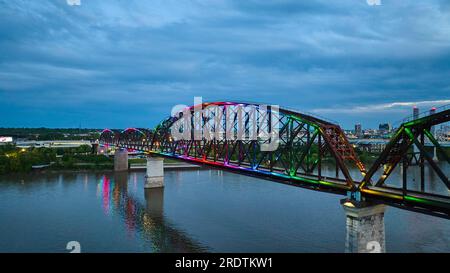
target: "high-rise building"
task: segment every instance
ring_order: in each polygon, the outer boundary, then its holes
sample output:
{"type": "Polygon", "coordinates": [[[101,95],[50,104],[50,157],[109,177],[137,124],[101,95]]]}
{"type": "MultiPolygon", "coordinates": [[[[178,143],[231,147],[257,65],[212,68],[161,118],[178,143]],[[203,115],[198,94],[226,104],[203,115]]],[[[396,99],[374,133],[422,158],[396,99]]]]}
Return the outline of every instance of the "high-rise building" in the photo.
{"type": "MultiPolygon", "coordinates": [[[[436,113],[436,108],[434,107],[433,106],[430,110],[430,115],[432,115],[436,113]]],[[[436,133],[435,126],[432,126],[430,131],[433,136],[435,136],[435,131],[436,133]]]]}
{"type": "Polygon", "coordinates": [[[362,128],[361,123],[360,125],[359,123],[355,125],[355,135],[358,137],[362,137],[363,133],[362,135],[362,128]]]}
{"type": "Polygon", "coordinates": [[[418,119],[419,117],[419,108],[416,106],[414,106],[413,109],[413,117],[414,119],[418,119]]]}
{"type": "Polygon", "coordinates": [[[430,110],[430,115],[437,113],[436,112],[436,108],[434,107],[433,106],[430,110]]]}

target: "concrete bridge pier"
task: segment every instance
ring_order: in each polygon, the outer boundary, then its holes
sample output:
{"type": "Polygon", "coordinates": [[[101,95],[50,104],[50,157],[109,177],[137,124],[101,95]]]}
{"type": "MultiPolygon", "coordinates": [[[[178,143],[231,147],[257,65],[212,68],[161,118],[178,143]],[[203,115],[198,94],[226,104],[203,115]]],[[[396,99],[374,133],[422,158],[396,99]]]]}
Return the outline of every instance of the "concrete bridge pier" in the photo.
{"type": "Polygon", "coordinates": [[[385,205],[376,205],[357,203],[346,200],[342,202],[346,215],[346,253],[386,253],[385,240],[385,228],[384,221],[385,205]]]}
{"type": "Polygon", "coordinates": [[[128,151],[125,149],[117,149],[116,151],[115,149],[114,162],[114,169],[116,172],[127,171],[128,169],[128,151]]]}
{"type": "Polygon", "coordinates": [[[94,155],[98,155],[99,153],[99,144],[98,142],[94,142],[91,144],[92,150],[92,154],[94,155]]]}
{"type": "Polygon", "coordinates": [[[439,162],[439,160],[437,154],[437,148],[438,147],[434,146],[433,151],[433,155],[432,157],[434,162],[439,162]]]}
{"type": "Polygon", "coordinates": [[[147,163],[145,181],[144,188],[147,189],[160,188],[164,187],[164,160],[163,158],[153,157],[147,157],[147,163]]]}

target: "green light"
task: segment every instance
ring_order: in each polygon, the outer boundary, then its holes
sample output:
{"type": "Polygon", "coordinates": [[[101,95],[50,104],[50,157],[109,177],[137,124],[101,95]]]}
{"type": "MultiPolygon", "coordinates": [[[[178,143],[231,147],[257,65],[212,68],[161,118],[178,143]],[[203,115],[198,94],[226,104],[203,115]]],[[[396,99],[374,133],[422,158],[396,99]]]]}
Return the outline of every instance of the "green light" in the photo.
{"type": "Polygon", "coordinates": [[[410,139],[414,141],[414,136],[410,129],[409,128],[405,128],[405,132],[406,132],[410,139]]]}
{"type": "Polygon", "coordinates": [[[413,202],[425,204],[432,205],[442,206],[443,203],[426,199],[410,196],[405,196],[404,199],[408,201],[413,202]]]}
{"type": "Polygon", "coordinates": [[[297,180],[310,183],[315,184],[319,184],[319,182],[320,181],[311,179],[295,176],[290,177],[295,180],[297,180]]]}
{"type": "Polygon", "coordinates": [[[403,124],[403,126],[408,127],[416,125],[421,124],[428,122],[431,118],[435,118],[433,116],[435,115],[431,115],[429,116],[428,116],[414,120],[411,121],[403,124]]]}
{"type": "Polygon", "coordinates": [[[294,119],[298,121],[302,122],[314,127],[316,129],[317,129],[320,127],[316,124],[312,123],[309,121],[303,119],[299,117],[290,115],[289,117],[290,119],[294,119]]]}

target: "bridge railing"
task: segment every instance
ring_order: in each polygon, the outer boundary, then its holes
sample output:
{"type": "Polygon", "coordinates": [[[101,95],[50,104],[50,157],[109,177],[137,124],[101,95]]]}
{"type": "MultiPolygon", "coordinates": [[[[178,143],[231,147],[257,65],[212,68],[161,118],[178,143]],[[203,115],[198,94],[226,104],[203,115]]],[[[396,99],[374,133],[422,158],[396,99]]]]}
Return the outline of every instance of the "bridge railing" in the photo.
{"type": "MultiPolygon", "coordinates": [[[[417,119],[423,118],[428,116],[431,115],[430,109],[426,111],[424,111],[420,112],[416,117],[413,113],[413,115],[410,115],[394,123],[394,127],[398,127],[403,124],[414,120],[417,119]]],[[[450,104],[446,104],[439,107],[435,108],[435,113],[437,113],[448,110],[450,109],[450,104]]]]}
{"type": "Polygon", "coordinates": [[[336,125],[340,125],[338,121],[333,120],[327,117],[322,116],[316,113],[309,112],[305,111],[300,111],[296,109],[292,108],[289,108],[283,107],[283,109],[288,110],[294,112],[298,112],[296,113],[302,114],[313,117],[318,119],[323,120],[336,125]]]}

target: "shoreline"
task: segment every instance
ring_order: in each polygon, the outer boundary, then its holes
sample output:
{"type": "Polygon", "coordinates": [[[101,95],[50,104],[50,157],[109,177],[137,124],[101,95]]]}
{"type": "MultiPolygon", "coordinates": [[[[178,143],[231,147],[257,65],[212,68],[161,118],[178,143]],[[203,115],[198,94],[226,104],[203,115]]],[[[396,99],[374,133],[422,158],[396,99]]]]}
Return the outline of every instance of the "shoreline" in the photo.
{"type": "MultiPolygon", "coordinates": [[[[43,174],[48,173],[52,174],[59,173],[84,173],[88,172],[95,173],[114,173],[113,165],[112,168],[98,169],[81,168],[79,169],[74,168],[72,169],[56,169],[48,168],[34,169],[28,172],[20,172],[8,173],[0,175],[0,177],[6,177],[10,175],[22,175],[43,174]]],[[[168,171],[183,170],[198,170],[205,169],[205,166],[196,165],[185,163],[165,163],[164,166],[164,170],[168,171]]],[[[146,164],[131,164],[126,172],[145,172],[146,168],[146,164]]],[[[96,166],[94,165],[88,165],[91,166],[96,166]]]]}

